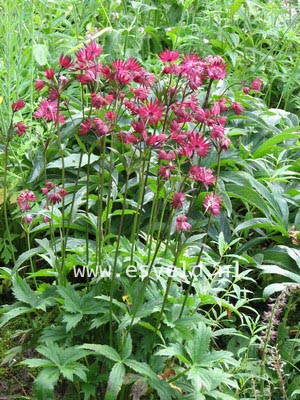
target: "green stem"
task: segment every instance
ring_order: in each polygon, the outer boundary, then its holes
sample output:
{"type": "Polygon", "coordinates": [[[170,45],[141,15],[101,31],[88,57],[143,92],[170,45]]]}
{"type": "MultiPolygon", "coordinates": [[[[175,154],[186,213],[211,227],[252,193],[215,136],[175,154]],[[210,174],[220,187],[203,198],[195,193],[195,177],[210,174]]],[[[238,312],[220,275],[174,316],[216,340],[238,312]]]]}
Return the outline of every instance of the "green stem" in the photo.
{"type": "Polygon", "coordinates": [[[8,200],[7,180],[8,160],[8,148],[9,140],[7,137],[7,141],[5,147],[5,154],[4,175],[4,182],[3,203],[3,207],[5,223],[6,230],[10,246],[12,258],[15,265],[16,259],[14,253],[12,241],[11,236],[10,228],[8,220],[7,200],[8,200]]]}
{"type": "Polygon", "coordinates": [[[126,205],[127,193],[128,189],[129,173],[127,173],[125,187],[124,195],[122,205],[122,209],[121,213],[119,229],[118,234],[115,254],[113,267],[111,280],[110,293],[110,346],[114,345],[113,344],[113,308],[114,288],[114,283],[116,278],[117,272],[117,263],[119,254],[120,240],[123,228],[124,222],[124,218],[126,205]]]}

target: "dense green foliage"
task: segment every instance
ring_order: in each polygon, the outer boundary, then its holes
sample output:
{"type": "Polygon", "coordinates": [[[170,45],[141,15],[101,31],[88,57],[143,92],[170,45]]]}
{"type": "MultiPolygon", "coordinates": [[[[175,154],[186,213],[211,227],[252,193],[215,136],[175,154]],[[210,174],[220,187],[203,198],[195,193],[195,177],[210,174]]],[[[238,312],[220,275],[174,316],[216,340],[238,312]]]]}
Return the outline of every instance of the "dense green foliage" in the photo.
{"type": "Polygon", "coordinates": [[[30,1],[8,1],[0,5],[0,115],[0,227],[1,329],[17,326],[23,339],[4,356],[11,371],[15,358],[35,376],[32,391],[25,388],[17,398],[40,399],[98,399],[112,400],[231,399],[298,399],[300,391],[299,293],[300,289],[299,90],[299,11],[296,2],[224,0],[201,3],[193,0],[147,1],[30,1]]]}

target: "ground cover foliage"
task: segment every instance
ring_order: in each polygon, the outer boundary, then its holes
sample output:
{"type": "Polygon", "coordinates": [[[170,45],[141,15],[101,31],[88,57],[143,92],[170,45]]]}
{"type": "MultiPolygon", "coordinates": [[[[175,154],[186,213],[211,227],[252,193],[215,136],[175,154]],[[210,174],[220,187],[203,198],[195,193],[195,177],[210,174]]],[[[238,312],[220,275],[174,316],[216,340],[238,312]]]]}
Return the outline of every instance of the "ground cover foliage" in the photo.
{"type": "Polygon", "coordinates": [[[204,4],[194,1],[143,2],[99,1],[17,2],[8,1],[0,5],[2,20],[0,30],[1,161],[0,218],[1,329],[3,333],[0,351],[3,362],[0,371],[0,385],[4,398],[53,399],[298,399],[300,391],[299,313],[300,263],[299,238],[299,118],[298,71],[299,11],[296,2],[224,1],[204,4]]]}

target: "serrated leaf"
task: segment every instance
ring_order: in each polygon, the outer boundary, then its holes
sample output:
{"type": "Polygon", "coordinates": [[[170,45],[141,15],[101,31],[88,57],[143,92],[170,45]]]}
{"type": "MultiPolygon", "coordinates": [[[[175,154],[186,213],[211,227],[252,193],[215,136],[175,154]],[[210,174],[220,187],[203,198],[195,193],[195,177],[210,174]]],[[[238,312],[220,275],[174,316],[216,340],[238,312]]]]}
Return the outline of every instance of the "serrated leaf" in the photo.
{"type": "Polygon", "coordinates": [[[17,275],[15,275],[12,280],[13,282],[13,292],[16,299],[33,307],[35,306],[37,298],[36,292],[33,291],[27,283],[26,280],[17,275]]]}
{"type": "Polygon", "coordinates": [[[6,312],[5,313],[0,319],[0,328],[2,327],[8,322],[12,319],[21,315],[25,313],[29,313],[32,309],[29,307],[16,307],[6,312]]]}
{"type": "Polygon", "coordinates": [[[132,339],[130,333],[128,333],[125,338],[124,341],[124,343],[122,349],[121,356],[123,360],[128,358],[131,355],[132,351],[132,339]]]}
{"type": "Polygon", "coordinates": [[[41,359],[36,359],[32,358],[34,359],[28,359],[21,362],[21,364],[27,365],[30,368],[36,368],[45,366],[49,366],[50,363],[49,360],[44,359],[40,358],[41,359]]]}
{"type": "Polygon", "coordinates": [[[113,361],[118,362],[122,361],[121,357],[115,349],[107,345],[89,344],[85,344],[81,346],[81,348],[94,351],[95,352],[113,361]]]}
{"type": "Polygon", "coordinates": [[[118,394],[121,389],[123,381],[125,374],[125,366],[121,363],[116,363],[113,367],[109,375],[107,391],[105,396],[105,400],[113,400],[117,399],[118,394]]]}
{"type": "Polygon", "coordinates": [[[209,350],[209,346],[211,338],[211,329],[204,324],[205,323],[200,322],[197,327],[194,331],[194,336],[193,340],[187,342],[186,348],[189,353],[192,360],[194,364],[197,363],[201,363],[201,361],[203,357],[209,350]]]}
{"type": "Polygon", "coordinates": [[[35,381],[35,385],[37,385],[40,389],[52,391],[58,380],[59,376],[59,371],[57,367],[47,367],[41,371],[37,377],[35,381]]]}

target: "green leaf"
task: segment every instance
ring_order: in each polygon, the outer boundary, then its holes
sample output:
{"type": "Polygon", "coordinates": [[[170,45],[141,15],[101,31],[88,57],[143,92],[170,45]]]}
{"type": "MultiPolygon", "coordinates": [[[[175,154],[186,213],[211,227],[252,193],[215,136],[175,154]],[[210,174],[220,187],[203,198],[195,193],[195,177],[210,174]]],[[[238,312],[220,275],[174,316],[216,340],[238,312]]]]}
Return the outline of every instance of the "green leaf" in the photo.
{"type": "Polygon", "coordinates": [[[27,283],[26,280],[17,275],[15,275],[12,280],[13,282],[13,291],[14,295],[17,299],[18,300],[31,306],[32,307],[34,307],[36,303],[37,297],[36,293],[33,291],[27,283]]]}
{"type": "Polygon", "coordinates": [[[52,391],[58,380],[59,376],[59,371],[57,367],[47,367],[41,371],[37,377],[35,381],[35,385],[40,389],[52,391]]]}
{"type": "Polygon", "coordinates": [[[124,341],[123,347],[122,348],[121,357],[123,360],[129,358],[132,352],[132,339],[130,333],[128,333],[125,338],[124,341]]]}
{"type": "Polygon", "coordinates": [[[235,229],[233,233],[233,235],[242,230],[252,228],[250,229],[260,228],[271,231],[276,231],[282,233],[284,236],[289,237],[289,233],[282,227],[280,225],[276,225],[274,222],[270,222],[267,218],[253,218],[238,225],[235,229]]]}
{"type": "Polygon", "coordinates": [[[230,15],[232,18],[239,10],[243,4],[244,2],[244,0],[236,0],[230,5],[229,9],[230,15]]]}
{"type": "Polygon", "coordinates": [[[107,391],[105,396],[105,400],[113,400],[117,399],[118,394],[121,389],[123,381],[125,374],[125,368],[124,364],[120,363],[116,363],[113,367],[109,375],[107,391]]]}
{"type": "Polygon", "coordinates": [[[5,313],[0,319],[0,328],[4,326],[7,322],[16,317],[22,315],[22,314],[31,312],[33,310],[29,307],[16,307],[6,312],[5,313]]]}
{"type": "Polygon", "coordinates": [[[253,157],[255,158],[259,158],[264,156],[267,154],[271,154],[274,152],[274,148],[276,148],[276,144],[281,143],[287,140],[294,139],[296,140],[300,135],[295,132],[297,128],[298,127],[291,127],[274,136],[267,140],[253,153],[253,157]]]}
{"type": "Polygon", "coordinates": [[[275,293],[283,291],[288,285],[292,285],[293,284],[285,283],[273,283],[275,284],[271,284],[266,287],[263,292],[263,296],[264,298],[268,298],[272,296],[275,293]]]}
{"type": "Polygon", "coordinates": [[[187,342],[187,343],[186,347],[194,364],[199,363],[197,364],[201,363],[201,361],[203,357],[209,350],[209,346],[211,338],[211,329],[204,324],[205,323],[200,322],[197,327],[194,331],[194,336],[193,340],[187,342]]]}
{"type": "Polygon", "coordinates": [[[169,388],[167,384],[163,381],[158,378],[158,377],[150,367],[148,364],[144,363],[134,360],[125,360],[124,363],[130,368],[136,372],[143,376],[146,376],[149,380],[149,385],[155,389],[156,389],[162,400],[172,400],[172,398],[170,394],[169,393],[169,388]]]}
{"type": "Polygon", "coordinates": [[[88,369],[87,367],[79,363],[75,362],[71,363],[67,363],[66,365],[61,366],[60,371],[61,374],[67,379],[73,382],[74,380],[74,375],[75,375],[81,379],[79,380],[86,382],[87,379],[86,372],[88,369]]]}
{"type": "Polygon", "coordinates": [[[31,170],[31,173],[29,177],[28,182],[29,183],[33,182],[37,180],[44,170],[45,167],[44,162],[44,157],[42,152],[41,151],[37,151],[34,158],[33,163],[31,170]]]}
{"type": "Polygon", "coordinates": [[[66,331],[69,332],[72,328],[76,327],[83,317],[83,314],[79,313],[73,314],[69,314],[65,313],[63,317],[63,322],[66,322],[66,331]]]}
{"type": "Polygon", "coordinates": [[[19,269],[21,265],[31,257],[40,253],[42,249],[40,246],[39,247],[31,249],[21,254],[16,261],[16,262],[13,269],[13,273],[14,273],[19,269]]]}
{"type": "Polygon", "coordinates": [[[47,58],[49,53],[47,45],[43,44],[34,44],[33,47],[33,55],[37,63],[41,66],[43,66],[47,64],[47,58]]]}
{"type": "Polygon", "coordinates": [[[263,271],[262,273],[271,275],[276,274],[287,277],[297,283],[300,283],[300,274],[296,274],[286,269],[280,268],[279,266],[273,265],[259,265],[258,268],[259,268],[263,271]]]}
{"type": "MultiPolygon", "coordinates": [[[[90,165],[99,160],[100,157],[93,154],[90,155],[89,159],[88,154],[84,154],[81,158],[81,153],[75,153],[71,155],[64,158],[64,167],[67,168],[72,168],[77,169],[79,168],[79,164],[83,167],[89,163],[90,165]],[[81,164],[80,164],[80,160],[81,160],[81,164]]],[[[47,169],[54,168],[62,169],[62,162],[61,158],[47,164],[47,169]]]]}
{"type": "Polygon", "coordinates": [[[89,344],[85,344],[79,347],[81,347],[81,348],[94,351],[95,352],[113,361],[118,362],[122,361],[121,357],[120,356],[115,349],[107,345],[89,344]]]}
{"type": "Polygon", "coordinates": [[[36,359],[32,358],[34,359],[28,359],[21,362],[21,364],[27,365],[30,368],[36,368],[45,366],[49,366],[50,363],[49,360],[44,359],[40,358],[41,359],[36,359]]]}

